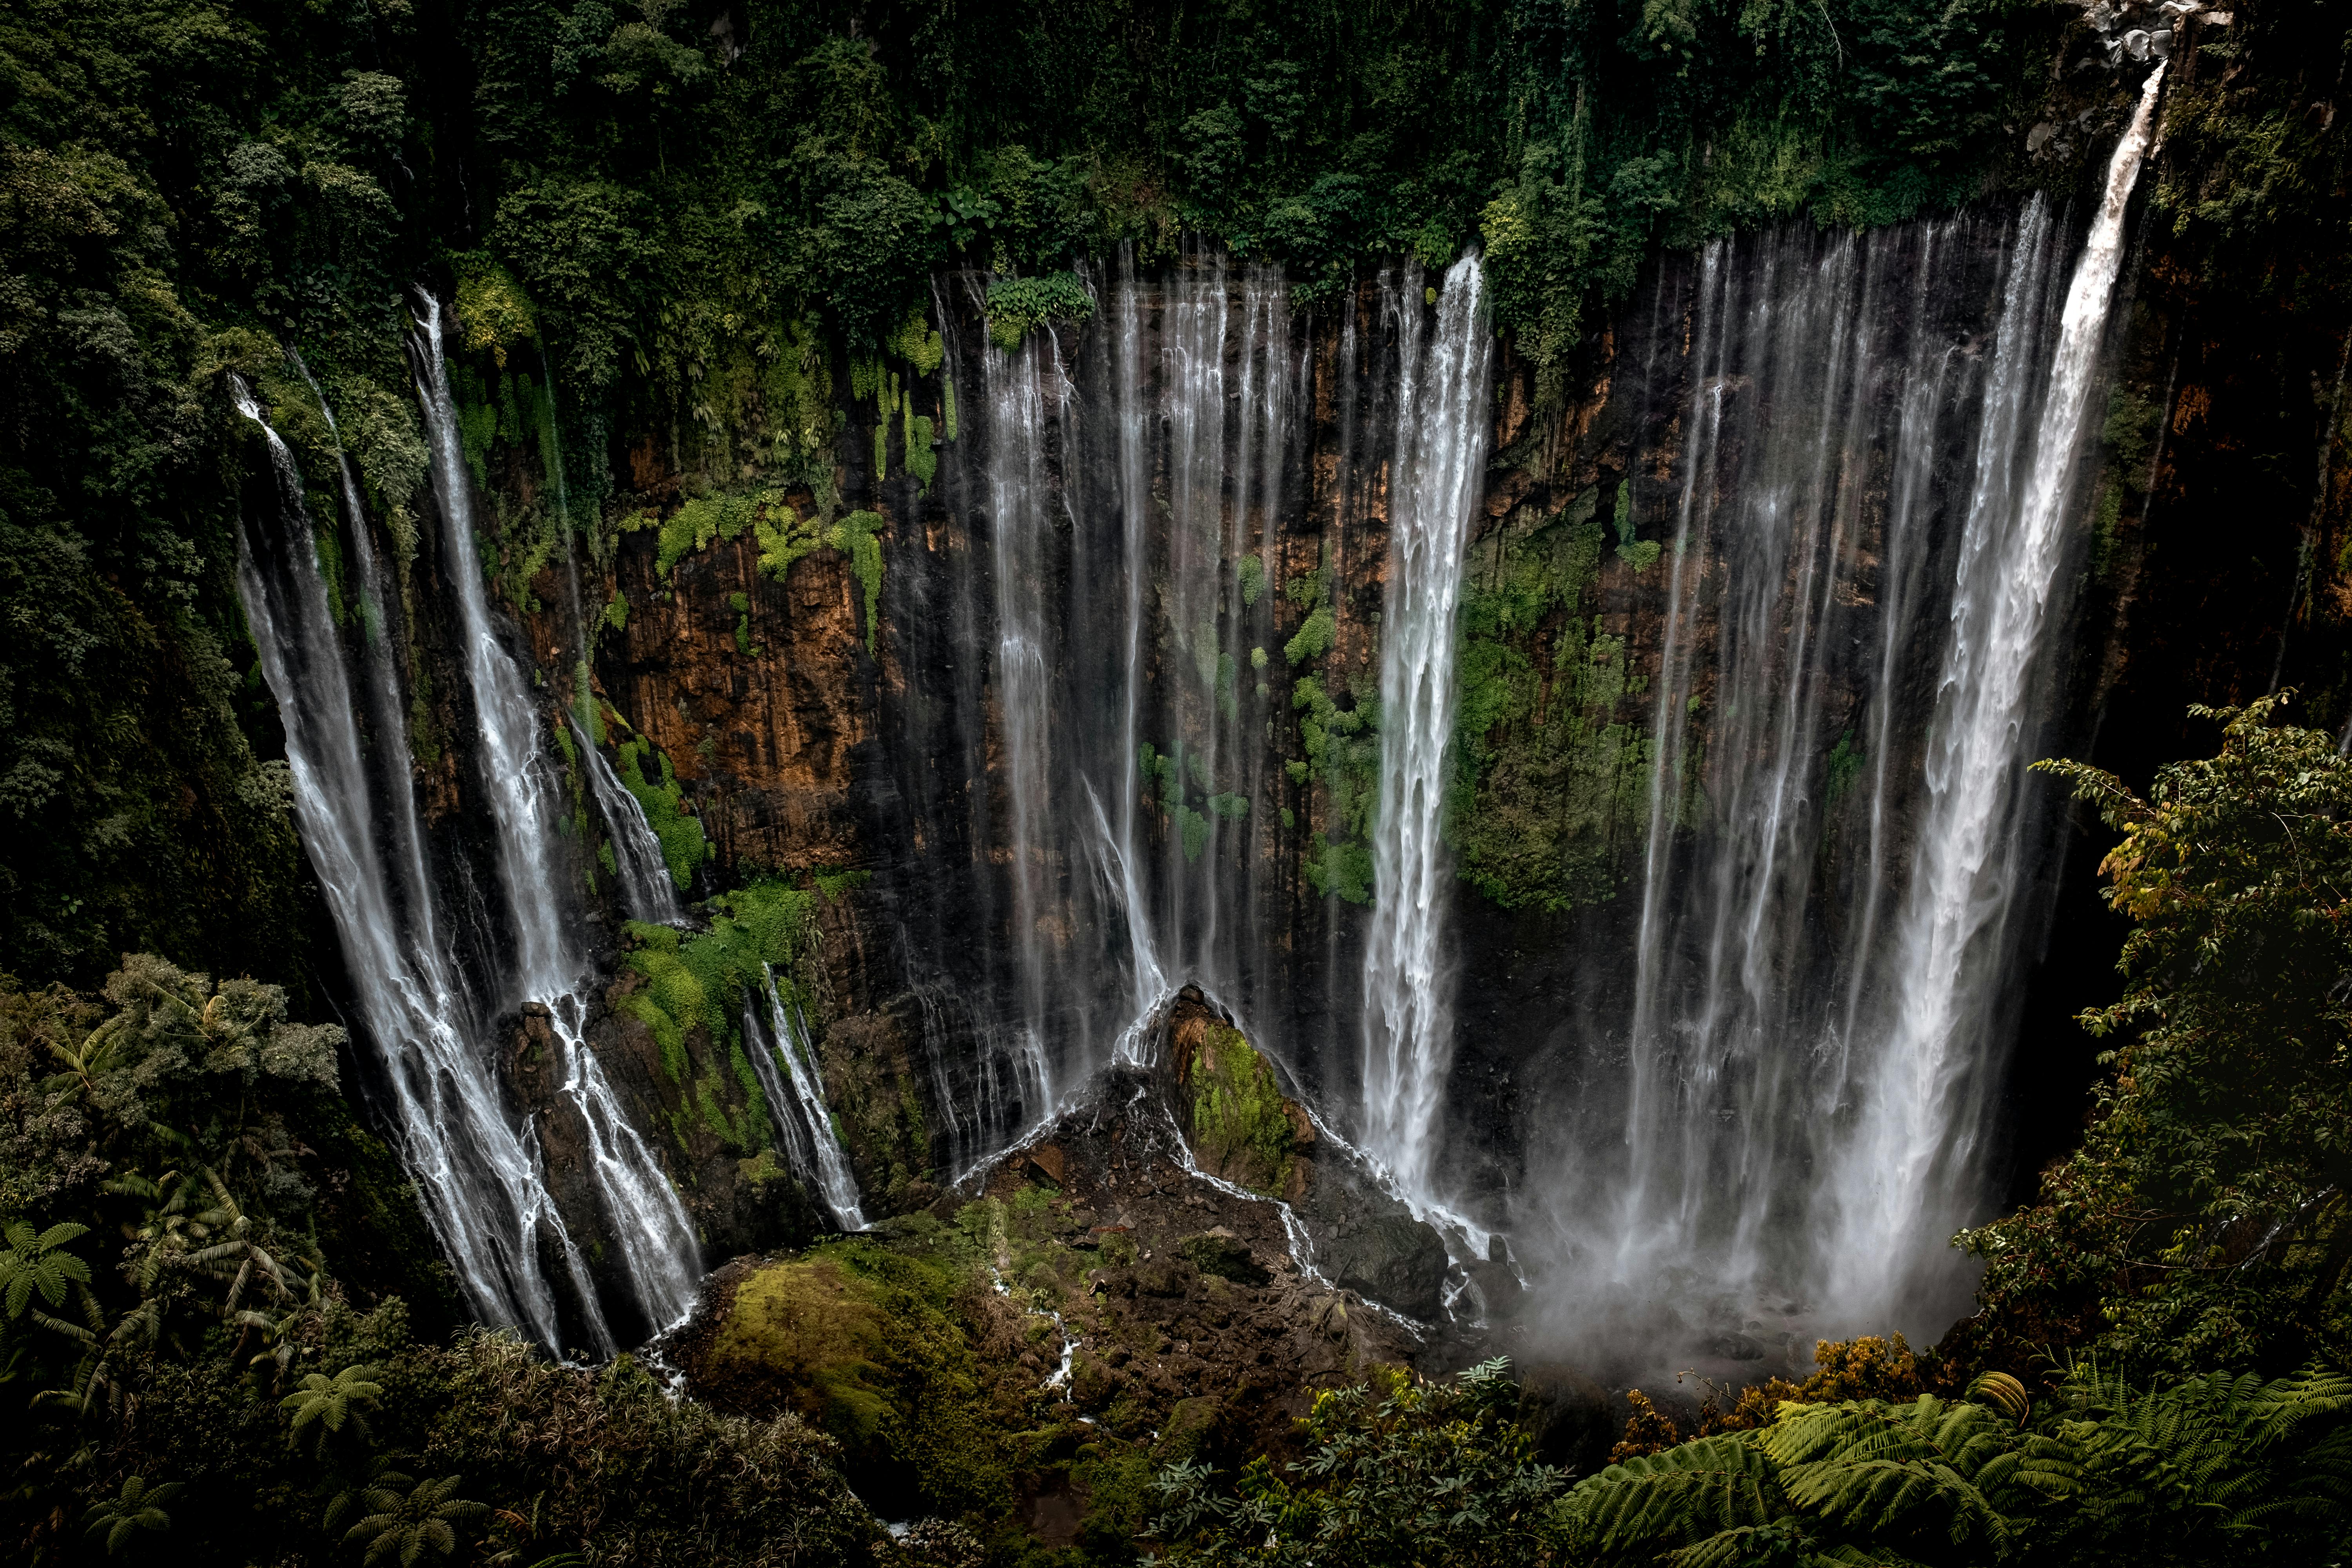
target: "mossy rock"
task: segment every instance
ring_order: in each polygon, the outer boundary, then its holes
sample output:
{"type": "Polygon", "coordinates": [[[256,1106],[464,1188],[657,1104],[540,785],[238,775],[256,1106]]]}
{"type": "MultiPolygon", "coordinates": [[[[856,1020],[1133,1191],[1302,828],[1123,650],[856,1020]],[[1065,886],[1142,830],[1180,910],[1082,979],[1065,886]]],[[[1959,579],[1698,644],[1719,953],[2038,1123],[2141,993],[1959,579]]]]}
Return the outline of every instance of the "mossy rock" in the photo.
{"type": "Polygon", "coordinates": [[[1218,1019],[1187,1020],[1176,1032],[1180,1049],[1190,1047],[1180,1069],[1191,1105],[1191,1140],[1195,1159],[1205,1172],[1268,1196],[1290,1196],[1303,1115],[1283,1095],[1271,1065],[1238,1030],[1218,1019]]]}
{"type": "Polygon", "coordinates": [[[1177,1243],[1177,1251],[1204,1276],[1214,1277],[1254,1287],[1268,1284],[1270,1274],[1255,1263],[1246,1242],[1222,1228],[1184,1237],[1177,1243]]]}
{"type": "Polygon", "coordinates": [[[1000,1433],[1006,1428],[964,1327],[951,1309],[963,1278],[957,1269],[860,1240],[832,1245],[800,1258],[761,1265],[738,1283],[709,1342],[693,1355],[690,1370],[698,1393],[724,1405],[747,1410],[793,1409],[841,1443],[843,1470],[861,1497],[884,1516],[995,1517],[1008,1509],[1013,1489],[1000,1433]]]}
{"type": "Polygon", "coordinates": [[[1213,1395],[1202,1395],[1178,1400],[1171,1410],[1153,1452],[1154,1463],[1160,1466],[1192,1460],[1205,1445],[1224,1412],[1222,1399],[1213,1395]]]}

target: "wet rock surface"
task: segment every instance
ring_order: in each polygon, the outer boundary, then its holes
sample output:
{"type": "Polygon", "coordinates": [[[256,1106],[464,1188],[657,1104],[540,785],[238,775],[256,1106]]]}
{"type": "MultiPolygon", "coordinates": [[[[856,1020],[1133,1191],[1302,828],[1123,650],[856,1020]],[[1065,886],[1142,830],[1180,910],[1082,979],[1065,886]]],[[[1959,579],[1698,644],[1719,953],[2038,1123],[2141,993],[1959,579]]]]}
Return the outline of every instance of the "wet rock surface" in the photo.
{"type": "Polygon", "coordinates": [[[1196,994],[1177,1000],[1150,1038],[1155,1065],[1109,1068],[1055,1121],[920,1212],[800,1253],[739,1258],[712,1276],[694,1321],[664,1348],[695,1396],[747,1415],[794,1409],[843,1441],[856,1485],[887,1518],[960,1513],[976,1502],[1045,1545],[1067,1544],[1111,1528],[1139,1530],[1150,1474],[1180,1458],[1233,1466],[1261,1453],[1287,1458],[1316,1392],[1354,1384],[1381,1364],[1454,1369],[1488,1352],[1474,1335],[1401,1317],[1390,1296],[1438,1316],[1447,1261],[1438,1235],[1378,1190],[1362,1163],[1279,1096],[1262,1097],[1258,1163],[1240,1172],[1299,1199],[1300,1208],[1196,1168],[1186,1095],[1208,1080],[1174,1053],[1197,1049],[1220,1025],[1229,1069],[1265,1064],[1196,994]]]}
{"type": "MultiPolygon", "coordinates": [[[[1170,1074],[1122,1068],[1106,1074],[1087,1100],[976,1181],[981,1193],[1015,1211],[1027,1206],[1041,1229],[1079,1258],[1079,1289],[1063,1312],[1073,1339],[1070,1397],[1083,1412],[1104,1412],[1124,1401],[1167,1416],[1188,1401],[1213,1399],[1217,1406],[1192,1405],[1185,1421],[1245,1447],[1280,1444],[1318,1388],[1345,1386],[1373,1363],[1412,1363],[1430,1340],[1342,1276],[1299,1263],[1281,1205],[1194,1171],[1166,1091],[1170,1074]]],[[[1399,1219],[1367,1204],[1343,1208],[1351,1224],[1347,1258],[1390,1264],[1385,1277],[1403,1288],[1408,1251],[1393,1245],[1386,1253],[1356,1238],[1382,1224],[1397,1231],[1399,1219]]],[[[1433,1233],[1419,1226],[1435,1250],[1435,1269],[1411,1298],[1433,1309],[1445,1259],[1433,1233]]],[[[1322,1183],[1319,1167],[1305,1175],[1310,1194],[1322,1183]]]]}
{"type": "Polygon", "coordinates": [[[1304,1109],[1272,1088],[1272,1069],[1197,988],[1187,986],[1173,998],[1149,1049],[1157,1065],[1150,1087],[1162,1098],[1167,1120],[1202,1171],[1286,1202],[1307,1240],[1307,1263],[1333,1285],[1423,1323],[1442,1318],[1449,1257],[1440,1234],[1382,1188],[1368,1163],[1340,1141],[1322,1135],[1304,1109]],[[1255,1140],[1235,1129],[1224,1085],[1255,1071],[1268,1086],[1255,1140]],[[1221,1056],[1214,1081],[1202,1064],[1221,1056]],[[1231,1058],[1244,1055],[1254,1066],[1236,1068],[1231,1058]]]}

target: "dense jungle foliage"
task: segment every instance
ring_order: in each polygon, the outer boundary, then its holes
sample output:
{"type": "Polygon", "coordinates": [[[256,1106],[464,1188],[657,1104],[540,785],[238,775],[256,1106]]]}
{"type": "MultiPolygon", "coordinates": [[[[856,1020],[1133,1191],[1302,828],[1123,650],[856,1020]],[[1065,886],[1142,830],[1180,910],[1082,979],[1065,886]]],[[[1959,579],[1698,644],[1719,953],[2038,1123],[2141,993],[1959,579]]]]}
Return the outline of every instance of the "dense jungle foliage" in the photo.
{"type": "Polygon", "coordinates": [[[1987,1309],[1959,1331],[1970,1355],[2017,1367],[2051,1342],[2094,1342],[2117,1364],[2181,1373],[2220,1367],[2281,1372],[2315,1352],[2352,1366],[2352,772],[2331,735],[2279,722],[2293,695],[2284,692],[2239,710],[2198,710],[2224,725],[2221,753],[2163,769],[2144,799],[2111,774],[2074,763],[2049,763],[2124,837],[2103,862],[2108,903],[2134,921],[2119,963],[2127,983],[2121,999],[2082,1018],[2092,1034],[2111,1040],[2084,1143],[2044,1173],[2042,1202],[1958,1239],[1989,1264],[1980,1290],[1987,1309]]]}

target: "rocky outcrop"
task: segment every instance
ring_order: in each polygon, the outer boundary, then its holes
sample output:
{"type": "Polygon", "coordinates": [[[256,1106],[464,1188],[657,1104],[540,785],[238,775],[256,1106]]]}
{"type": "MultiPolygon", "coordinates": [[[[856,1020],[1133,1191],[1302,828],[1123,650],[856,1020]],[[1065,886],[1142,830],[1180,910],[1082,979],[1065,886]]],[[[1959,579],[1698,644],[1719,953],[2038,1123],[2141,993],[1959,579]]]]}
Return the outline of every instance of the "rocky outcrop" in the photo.
{"type": "Polygon", "coordinates": [[[1167,1463],[1195,1458],[1230,1468],[1256,1455],[1287,1456],[1316,1392],[1360,1382],[1375,1365],[1411,1365],[1446,1342],[1299,1261],[1282,1204],[1199,1172],[1168,1098],[1171,1071],[1113,1068],[1026,1145],[972,1173],[965,1187],[920,1212],[799,1254],[739,1258],[710,1278],[696,1318],[664,1351],[696,1396],[751,1415],[792,1408],[840,1439],[853,1485],[884,1517],[1004,1517],[1049,1548],[1102,1535],[1128,1541],[1147,1532],[1147,1479],[1167,1463]]]}
{"type": "Polygon", "coordinates": [[[1306,1264],[1341,1289],[1419,1321],[1442,1318],[1449,1258],[1442,1236],[1383,1187],[1363,1157],[1337,1139],[1322,1137],[1302,1105],[1280,1093],[1272,1064],[1193,986],[1173,997],[1153,1038],[1154,1069],[1145,1103],[1164,1098],[1166,1119],[1182,1139],[1192,1166],[1225,1183],[1285,1201],[1307,1244],[1306,1264]]]}

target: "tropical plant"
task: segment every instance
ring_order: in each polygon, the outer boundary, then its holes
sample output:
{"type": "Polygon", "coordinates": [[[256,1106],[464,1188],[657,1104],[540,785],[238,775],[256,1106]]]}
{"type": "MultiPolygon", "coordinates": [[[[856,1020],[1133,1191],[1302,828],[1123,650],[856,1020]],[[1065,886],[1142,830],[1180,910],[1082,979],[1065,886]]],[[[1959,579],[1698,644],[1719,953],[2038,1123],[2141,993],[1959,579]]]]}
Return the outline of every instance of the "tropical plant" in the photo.
{"type": "Polygon", "coordinates": [[[113,1066],[122,1037],[117,1016],[81,1035],[78,1042],[55,1031],[47,1034],[42,1042],[66,1070],[45,1080],[44,1088],[71,1097],[83,1097],[94,1089],[100,1077],[113,1066]]]}
{"type": "Polygon", "coordinates": [[[171,1482],[151,1485],[136,1474],[123,1480],[118,1495],[91,1505],[85,1512],[86,1535],[104,1535],[107,1552],[111,1556],[139,1539],[142,1532],[160,1533],[170,1529],[171,1520],[163,1506],[184,1490],[184,1483],[171,1482]]]}
{"type": "Polygon", "coordinates": [[[74,1222],[60,1222],[37,1232],[30,1223],[16,1221],[6,1227],[7,1250],[0,1255],[0,1287],[10,1319],[30,1315],[37,1325],[87,1342],[99,1326],[98,1308],[89,1289],[90,1276],[87,1263],[63,1247],[88,1232],[88,1227],[74,1222]],[[51,1309],[62,1308],[70,1291],[83,1306],[89,1326],[72,1324],[33,1304],[36,1298],[51,1309]]]}
{"type": "Polygon", "coordinates": [[[2058,1391],[2052,1425],[2080,1456],[2084,1476],[2072,1510],[2056,1522],[2041,1557],[2085,1567],[2166,1561],[2286,1560],[2281,1554],[2342,1542],[2343,1521],[2352,1517],[2352,1377],[2316,1370],[2266,1384],[2252,1374],[2212,1373],[2156,1392],[2135,1391],[2122,1375],[2086,1364],[2058,1391]]]}
{"type": "Polygon", "coordinates": [[[417,1481],[395,1470],[384,1470],[361,1494],[361,1506],[369,1510],[343,1534],[346,1543],[365,1543],[365,1563],[370,1566],[396,1558],[402,1568],[410,1568],[426,1550],[444,1556],[455,1553],[458,1543],[456,1527],[488,1513],[488,1506],[454,1496],[463,1479],[457,1475],[417,1481]]]}
{"type": "Polygon", "coordinates": [[[1969,1399],[1786,1404],[1769,1426],[1715,1436],[1621,1462],[1578,1484],[1558,1508],[1555,1521],[1573,1559],[1602,1565],[1668,1562],[1675,1568],[1721,1568],[1769,1561],[1953,1564],[2015,1561],[2070,1564],[2211,1561],[2322,1550],[2352,1501],[2352,1379],[2316,1372],[2272,1383],[2215,1375],[2137,1394],[2118,1377],[2084,1366],[2039,1403],[2006,1373],[1981,1377],[1969,1399]]]}
{"type": "Polygon", "coordinates": [[[2107,902],[2133,921],[2118,963],[2128,983],[2117,1002],[2082,1015],[2090,1033],[2116,1042],[2099,1060],[2111,1074],[2095,1088],[2093,1124],[2080,1150],[2045,1171],[2040,1204],[1958,1237],[1958,1245],[1986,1259],[1981,1312],[1957,1347],[1970,1359],[2026,1372],[2043,1350],[2095,1340],[2106,1360],[2171,1372],[2290,1365],[2320,1349],[2339,1361],[2352,1356],[2352,767],[2329,733],[2275,723],[2294,695],[2284,691],[2239,709],[2191,709],[2223,726],[2220,753],[2164,767],[2144,798],[2113,775],[2075,763],[2045,763],[2124,836],[2103,861],[2107,902]]]}
{"type": "Polygon", "coordinates": [[[374,1368],[357,1364],[344,1367],[331,1378],[318,1372],[305,1375],[297,1390],[279,1400],[280,1408],[291,1413],[288,1441],[299,1445],[307,1430],[313,1447],[322,1447],[332,1437],[340,1436],[348,1424],[354,1436],[363,1441],[369,1435],[364,1410],[380,1397],[383,1389],[373,1380],[374,1368]]]}
{"type": "Polygon", "coordinates": [[[226,1319],[234,1317],[248,1286],[258,1280],[268,1285],[278,1300],[291,1299],[293,1288],[279,1259],[262,1245],[255,1222],[215,1173],[207,1169],[204,1173],[215,1201],[196,1217],[211,1238],[209,1244],[186,1254],[185,1264],[189,1268],[227,1284],[220,1312],[226,1319]]]}
{"type": "Polygon", "coordinates": [[[1544,1508],[1567,1483],[1562,1471],[1533,1462],[1532,1442],[1516,1419],[1518,1394],[1506,1358],[1495,1358],[1446,1381],[1426,1381],[1400,1371],[1382,1371],[1371,1384],[1319,1394],[1302,1426],[1311,1451],[1277,1472],[1265,1458],[1250,1461],[1230,1493],[1216,1486],[1213,1468],[1188,1461],[1165,1468],[1154,1483],[1160,1510],[1152,1533],[1172,1544],[1169,1562],[1186,1564],[1313,1563],[1328,1568],[1389,1563],[1525,1564],[1543,1556],[1550,1532],[1544,1508]]]}

